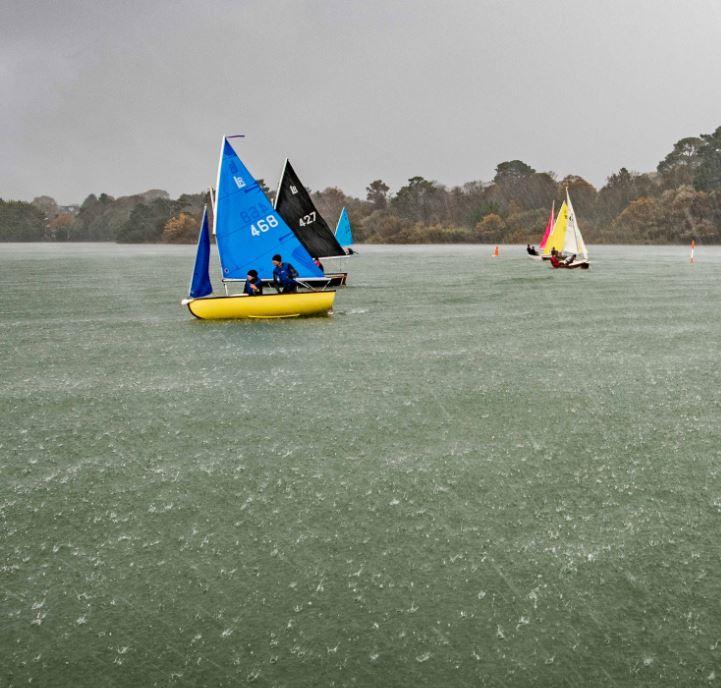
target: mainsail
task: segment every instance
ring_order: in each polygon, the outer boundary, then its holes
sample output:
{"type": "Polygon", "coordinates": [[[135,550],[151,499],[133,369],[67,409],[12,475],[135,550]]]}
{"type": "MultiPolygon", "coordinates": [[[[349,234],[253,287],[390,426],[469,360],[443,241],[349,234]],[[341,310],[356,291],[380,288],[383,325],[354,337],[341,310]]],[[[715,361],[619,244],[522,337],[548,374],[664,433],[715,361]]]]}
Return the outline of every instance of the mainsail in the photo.
{"type": "Polygon", "coordinates": [[[345,207],[344,207],[341,212],[337,225],[335,233],[335,238],[343,248],[351,246],[353,242],[351,226],[345,207]]]}
{"type": "Polygon", "coordinates": [[[207,205],[203,212],[197,247],[195,263],[192,277],[189,289],[189,298],[196,298],[206,296],[212,293],[212,286],[210,281],[209,272],[210,240],[208,224],[207,205]]]}
{"type": "Polygon", "coordinates": [[[549,255],[554,247],[559,253],[563,250],[565,243],[566,233],[568,222],[568,207],[565,201],[563,201],[552,230],[548,237],[543,250],[543,255],[549,255]]]}
{"type": "Polygon", "coordinates": [[[326,222],[317,210],[309,194],[293,169],[288,159],[286,159],[274,205],[277,211],[287,223],[312,257],[328,257],[345,255],[345,251],[336,239],[326,222]]]}
{"type": "Polygon", "coordinates": [[[586,261],[588,258],[588,253],[576,219],[575,213],[567,189],[566,192],[566,202],[568,210],[568,220],[564,248],[564,254],[580,256],[586,261]]]}
{"type": "Polygon", "coordinates": [[[554,220],[555,200],[552,204],[552,207],[547,223],[542,239],[539,245],[539,249],[544,249],[546,245],[549,235],[550,235],[554,225],[554,220]]]}
{"type": "Polygon", "coordinates": [[[314,265],[312,258],[280,215],[275,211],[259,185],[239,158],[229,141],[224,136],[218,173],[215,214],[215,231],[222,272],[224,279],[245,279],[249,269],[256,269],[261,279],[272,278],[272,256],[277,253],[282,255],[283,260],[292,263],[301,277],[322,277],[322,271],[314,265]]]}

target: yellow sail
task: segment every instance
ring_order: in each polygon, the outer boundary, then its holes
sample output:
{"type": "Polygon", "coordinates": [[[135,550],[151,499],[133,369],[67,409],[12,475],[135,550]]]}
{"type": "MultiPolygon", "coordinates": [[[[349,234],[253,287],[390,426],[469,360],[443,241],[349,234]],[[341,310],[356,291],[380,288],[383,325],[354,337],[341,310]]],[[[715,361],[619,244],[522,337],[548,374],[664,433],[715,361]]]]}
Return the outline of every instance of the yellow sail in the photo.
{"type": "Polygon", "coordinates": [[[553,229],[546,242],[543,252],[544,255],[549,255],[554,246],[560,254],[563,250],[565,243],[566,232],[568,223],[568,208],[565,200],[559,210],[553,229]]]}

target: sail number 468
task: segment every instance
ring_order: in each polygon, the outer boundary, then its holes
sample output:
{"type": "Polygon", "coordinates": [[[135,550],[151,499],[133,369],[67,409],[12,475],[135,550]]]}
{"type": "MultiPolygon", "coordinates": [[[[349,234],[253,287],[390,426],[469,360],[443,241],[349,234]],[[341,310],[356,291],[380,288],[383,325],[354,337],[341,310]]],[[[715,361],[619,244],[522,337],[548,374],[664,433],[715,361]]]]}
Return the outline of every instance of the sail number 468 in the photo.
{"type": "Polygon", "coordinates": [[[255,223],[250,225],[250,231],[252,236],[260,236],[261,234],[266,232],[271,228],[278,227],[278,221],[275,216],[269,215],[264,219],[260,219],[255,223]]]}

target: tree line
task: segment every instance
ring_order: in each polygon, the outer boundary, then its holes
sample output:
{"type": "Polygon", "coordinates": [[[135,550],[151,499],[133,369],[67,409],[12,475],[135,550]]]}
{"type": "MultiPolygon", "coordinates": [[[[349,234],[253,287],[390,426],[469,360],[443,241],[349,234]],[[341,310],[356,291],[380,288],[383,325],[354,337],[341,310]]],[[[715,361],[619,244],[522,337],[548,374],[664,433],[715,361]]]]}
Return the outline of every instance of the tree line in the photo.
{"type": "MultiPolygon", "coordinates": [[[[708,243],[721,243],[721,126],[712,133],[678,140],[652,173],[636,173],[622,167],[599,189],[578,175],[569,175],[559,180],[553,172],[538,172],[520,159],[498,163],[491,182],[473,181],[452,188],[416,175],[394,193],[382,179],[369,182],[364,199],[349,196],[335,186],[311,194],[319,211],[332,226],[345,206],[348,210],[356,241],[365,243],[535,243],[542,233],[552,202],[558,209],[568,187],[586,243],[675,243],[693,240],[708,243]]],[[[0,241],[115,241],[121,243],[190,243],[196,241],[203,205],[208,202],[207,193],[185,194],[174,200],[163,190],[151,190],[140,194],[115,198],[107,194],[89,195],[80,206],[61,207],[49,196],[40,196],[30,203],[0,200],[0,241]]],[[[270,199],[274,195],[262,180],[258,180],[270,199]]]]}

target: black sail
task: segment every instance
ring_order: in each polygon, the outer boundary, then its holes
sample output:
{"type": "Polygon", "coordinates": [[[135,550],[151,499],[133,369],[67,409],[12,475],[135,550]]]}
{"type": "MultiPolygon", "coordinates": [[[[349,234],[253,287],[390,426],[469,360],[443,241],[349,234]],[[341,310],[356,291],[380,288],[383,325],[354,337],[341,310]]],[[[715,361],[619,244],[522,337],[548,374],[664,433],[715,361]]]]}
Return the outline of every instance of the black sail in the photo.
{"type": "Polygon", "coordinates": [[[313,257],[326,257],[346,255],[344,250],[340,245],[329,227],[314,205],[308,192],[299,179],[288,160],[286,160],[283,172],[275,200],[275,207],[277,211],[293,231],[299,240],[313,257]]]}

